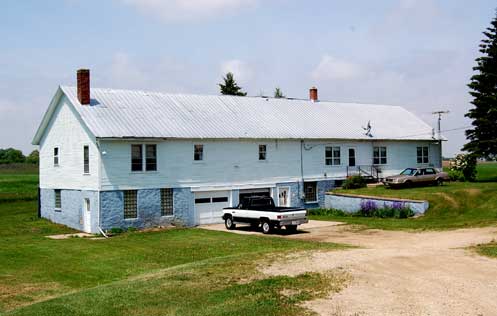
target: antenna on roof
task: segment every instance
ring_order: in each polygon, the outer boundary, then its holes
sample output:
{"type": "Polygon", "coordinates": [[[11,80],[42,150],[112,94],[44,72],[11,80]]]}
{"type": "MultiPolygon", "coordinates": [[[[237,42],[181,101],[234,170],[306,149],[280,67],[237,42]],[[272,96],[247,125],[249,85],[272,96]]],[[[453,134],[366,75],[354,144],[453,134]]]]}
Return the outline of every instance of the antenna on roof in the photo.
{"type": "Polygon", "coordinates": [[[366,127],[363,126],[362,128],[366,131],[365,134],[367,136],[372,137],[371,131],[372,127],[370,122],[369,120],[366,127]]]}

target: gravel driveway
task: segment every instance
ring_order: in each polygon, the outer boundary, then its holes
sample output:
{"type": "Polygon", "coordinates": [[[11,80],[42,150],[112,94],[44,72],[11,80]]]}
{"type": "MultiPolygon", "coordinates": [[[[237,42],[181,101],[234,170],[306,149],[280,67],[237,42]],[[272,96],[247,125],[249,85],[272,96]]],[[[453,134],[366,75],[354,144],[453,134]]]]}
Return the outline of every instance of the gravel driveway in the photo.
{"type": "MultiPolygon", "coordinates": [[[[352,281],[344,290],[327,298],[308,302],[307,307],[322,315],[497,315],[497,260],[479,256],[467,247],[497,239],[497,227],[443,231],[417,232],[371,230],[354,230],[352,226],[331,222],[312,221],[302,227],[303,233],[292,235],[275,235],[287,238],[343,243],[359,246],[360,248],[341,251],[305,253],[299,256],[292,256],[263,269],[267,275],[295,275],[310,271],[325,271],[335,269],[343,269],[352,275],[352,281]]],[[[233,232],[244,234],[262,234],[242,228],[233,232]]],[[[204,228],[225,231],[224,225],[212,225],[204,228]]]]}

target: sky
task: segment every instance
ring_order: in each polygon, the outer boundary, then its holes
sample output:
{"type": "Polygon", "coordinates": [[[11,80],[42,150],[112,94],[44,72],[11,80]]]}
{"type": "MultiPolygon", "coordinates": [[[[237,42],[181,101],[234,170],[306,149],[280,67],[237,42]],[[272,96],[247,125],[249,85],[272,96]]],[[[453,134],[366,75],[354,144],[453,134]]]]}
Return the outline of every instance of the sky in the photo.
{"type": "Polygon", "coordinates": [[[496,0],[350,0],[346,1],[324,0],[309,1],[268,0],[133,0],[2,0],[0,6],[0,148],[15,147],[27,153],[36,148],[30,144],[33,136],[50,101],[59,85],[75,85],[77,68],[90,68],[92,87],[134,89],[174,93],[219,94],[218,84],[227,71],[233,72],[237,81],[249,95],[272,95],[275,87],[280,87],[287,97],[307,98],[311,86],[318,87],[320,100],[383,104],[403,106],[436,128],[436,117],[430,113],[439,110],[451,111],[443,117],[442,128],[445,132],[444,155],[449,157],[458,153],[465,142],[464,130],[471,122],[463,116],[471,106],[467,85],[473,72],[483,31],[495,16],[496,0]]]}

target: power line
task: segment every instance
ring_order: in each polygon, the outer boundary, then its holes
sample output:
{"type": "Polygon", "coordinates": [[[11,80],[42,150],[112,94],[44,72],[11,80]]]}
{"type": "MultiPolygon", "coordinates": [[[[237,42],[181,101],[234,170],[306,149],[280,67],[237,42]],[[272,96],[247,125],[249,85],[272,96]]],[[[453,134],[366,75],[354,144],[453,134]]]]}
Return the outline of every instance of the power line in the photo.
{"type": "MultiPolygon", "coordinates": [[[[394,138],[395,139],[399,138],[400,139],[409,137],[422,136],[429,135],[433,135],[433,132],[426,132],[424,133],[416,134],[401,136],[394,138]]],[[[463,126],[465,127],[452,128],[454,129],[441,130],[440,132],[443,133],[460,130],[471,128],[473,126],[463,126]]]]}

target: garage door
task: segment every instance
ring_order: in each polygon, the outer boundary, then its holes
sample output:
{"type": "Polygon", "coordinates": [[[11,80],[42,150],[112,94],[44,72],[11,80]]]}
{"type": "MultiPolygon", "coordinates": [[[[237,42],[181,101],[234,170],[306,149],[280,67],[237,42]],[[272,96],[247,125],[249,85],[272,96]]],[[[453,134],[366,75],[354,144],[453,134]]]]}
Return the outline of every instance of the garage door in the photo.
{"type": "Polygon", "coordinates": [[[223,223],[222,217],[223,212],[222,211],[224,207],[229,207],[230,203],[229,199],[230,195],[230,191],[211,191],[207,192],[195,192],[195,212],[196,210],[198,224],[206,224],[223,223]]]}

